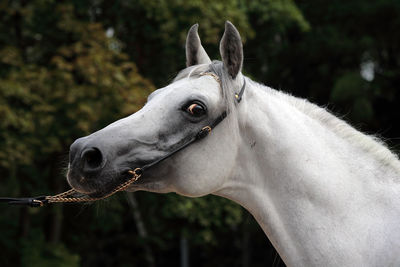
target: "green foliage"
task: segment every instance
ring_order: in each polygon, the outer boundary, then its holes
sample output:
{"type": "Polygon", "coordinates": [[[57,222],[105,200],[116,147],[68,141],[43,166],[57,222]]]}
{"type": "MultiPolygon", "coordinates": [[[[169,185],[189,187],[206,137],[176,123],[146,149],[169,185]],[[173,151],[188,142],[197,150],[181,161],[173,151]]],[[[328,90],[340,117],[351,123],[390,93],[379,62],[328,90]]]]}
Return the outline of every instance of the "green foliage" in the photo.
{"type": "Polygon", "coordinates": [[[310,26],[308,22],[304,17],[302,13],[296,5],[293,0],[276,0],[272,1],[268,0],[262,0],[254,1],[248,0],[248,9],[252,16],[254,16],[254,22],[258,25],[262,24],[263,25],[273,24],[276,28],[270,33],[276,32],[274,33],[285,32],[289,27],[293,26],[297,27],[302,31],[310,31],[310,26]]]}
{"type": "MultiPolygon", "coordinates": [[[[120,52],[118,40],[107,37],[101,24],[79,19],[74,6],[56,3],[52,1],[33,1],[9,6],[1,23],[2,27],[10,21],[15,20],[15,32],[9,32],[8,43],[2,43],[0,50],[0,128],[0,175],[5,179],[0,190],[2,195],[22,195],[43,194],[64,188],[60,161],[71,143],[77,138],[90,133],[119,118],[133,113],[145,103],[147,95],[154,89],[152,83],[139,75],[135,64],[131,62],[126,54],[120,52]],[[44,25],[39,16],[50,11],[52,15],[44,25]],[[57,31],[61,40],[55,40],[58,36],[51,36],[57,31]]],[[[54,214],[45,216],[40,213],[32,214],[25,209],[18,215],[25,219],[12,227],[15,236],[20,229],[27,229],[19,233],[23,251],[10,253],[6,258],[19,258],[22,266],[79,266],[79,257],[70,253],[63,243],[52,244],[47,241],[56,238],[50,233],[33,236],[23,232],[29,231],[30,217],[62,219],[59,209],[54,209],[54,214]]],[[[4,238],[2,246],[12,251],[12,246],[5,244],[9,241],[4,238]]],[[[35,231],[41,228],[35,224],[35,231]]]]}
{"type": "Polygon", "coordinates": [[[80,266],[79,262],[81,258],[79,256],[70,252],[63,244],[59,243],[54,244],[52,243],[47,243],[44,239],[43,234],[38,233],[28,240],[23,241],[21,250],[22,250],[21,266],[38,267],[51,267],[55,266],[66,267],[76,267],[80,266]]]}
{"type": "MultiPolygon", "coordinates": [[[[13,62],[13,67],[0,81],[0,114],[2,118],[1,127],[5,130],[0,132],[1,140],[0,165],[7,168],[16,162],[27,165],[33,163],[34,159],[41,155],[50,155],[54,153],[61,153],[76,137],[88,134],[94,130],[117,118],[135,112],[144,102],[147,94],[153,90],[151,83],[138,75],[136,67],[124,54],[112,49],[115,40],[107,38],[100,24],[81,22],[75,19],[72,6],[61,6],[55,11],[59,18],[57,25],[59,29],[74,36],[70,43],[63,45],[56,50],[46,66],[35,64],[16,64],[17,60],[13,60],[8,57],[1,63],[13,62]]],[[[19,59],[20,55],[15,53],[14,58],[19,59]]]]}
{"type": "Polygon", "coordinates": [[[243,210],[236,204],[231,201],[217,197],[185,198],[175,195],[169,195],[165,206],[162,207],[163,216],[168,219],[173,218],[182,219],[190,224],[196,225],[200,228],[196,233],[183,229],[185,235],[191,236],[193,241],[197,243],[213,244],[214,245],[218,244],[218,241],[213,230],[218,229],[217,233],[227,228],[230,229],[237,227],[242,221],[242,216],[243,210]]]}
{"type": "Polygon", "coordinates": [[[246,16],[242,7],[246,4],[244,1],[237,0],[207,1],[196,1],[166,0],[159,1],[155,0],[148,1],[144,0],[140,0],[133,4],[138,5],[144,8],[146,13],[146,19],[153,20],[159,25],[159,32],[155,32],[156,36],[162,38],[163,43],[176,45],[171,37],[176,34],[173,38],[179,38],[178,43],[184,43],[186,38],[186,32],[181,30],[181,25],[192,25],[198,22],[201,26],[202,36],[202,40],[206,43],[218,44],[220,38],[222,25],[224,25],[225,21],[230,19],[235,24],[239,25],[241,31],[246,33],[244,37],[254,34],[251,29],[246,16]]]}

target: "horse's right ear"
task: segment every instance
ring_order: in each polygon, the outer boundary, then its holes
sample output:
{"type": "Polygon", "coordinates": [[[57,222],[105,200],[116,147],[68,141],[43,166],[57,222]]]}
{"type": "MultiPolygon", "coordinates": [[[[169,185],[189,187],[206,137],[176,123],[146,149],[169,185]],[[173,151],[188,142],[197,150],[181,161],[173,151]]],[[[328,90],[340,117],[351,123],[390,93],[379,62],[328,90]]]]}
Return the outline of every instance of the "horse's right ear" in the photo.
{"type": "Polygon", "coordinates": [[[198,33],[198,24],[194,24],[190,29],[187,36],[186,43],[186,66],[188,67],[193,65],[211,63],[211,60],[202,46],[201,43],[198,33]]]}

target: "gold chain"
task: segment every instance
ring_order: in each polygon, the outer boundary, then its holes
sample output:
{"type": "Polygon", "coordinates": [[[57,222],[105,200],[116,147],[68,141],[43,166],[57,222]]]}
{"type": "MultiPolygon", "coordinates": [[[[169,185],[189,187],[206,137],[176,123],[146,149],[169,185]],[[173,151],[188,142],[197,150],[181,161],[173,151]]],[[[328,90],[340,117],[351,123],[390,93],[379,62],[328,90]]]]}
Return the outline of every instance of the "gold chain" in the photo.
{"type": "MultiPolygon", "coordinates": [[[[104,196],[98,198],[94,198],[86,196],[78,197],[72,197],[71,194],[80,193],[73,189],[67,191],[56,195],[54,196],[46,196],[45,201],[46,199],[48,203],[65,202],[88,202],[95,201],[107,198],[116,193],[124,190],[130,185],[141,177],[141,169],[137,167],[134,171],[130,170],[128,172],[134,176],[132,178],[116,187],[114,190],[104,196]]],[[[44,203],[40,201],[42,206],[44,203]]]]}

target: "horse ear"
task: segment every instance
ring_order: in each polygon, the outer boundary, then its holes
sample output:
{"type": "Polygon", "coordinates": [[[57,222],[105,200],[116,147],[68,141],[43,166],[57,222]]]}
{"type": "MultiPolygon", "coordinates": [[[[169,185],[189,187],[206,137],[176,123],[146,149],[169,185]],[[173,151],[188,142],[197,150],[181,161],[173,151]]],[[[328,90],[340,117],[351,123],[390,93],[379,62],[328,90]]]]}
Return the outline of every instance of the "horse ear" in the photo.
{"type": "Polygon", "coordinates": [[[193,65],[211,63],[211,60],[202,46],[201,43],[198,33],[198,24],[194,24],[190,29],[187,36],[186,43],[186,66],[188,67],[193,65]]]}
{"type": "Polygon", "coordinates": [[[237,74],[241,71],[243,62],[243,50],[242,43],[240,35],[238,31],[232,23],[226,20],[225,27],[225,31],[221,40],[220,45],[220,52],[224,66],[227,70],[230,76],[234,79],[236,78],[237,74]]]}

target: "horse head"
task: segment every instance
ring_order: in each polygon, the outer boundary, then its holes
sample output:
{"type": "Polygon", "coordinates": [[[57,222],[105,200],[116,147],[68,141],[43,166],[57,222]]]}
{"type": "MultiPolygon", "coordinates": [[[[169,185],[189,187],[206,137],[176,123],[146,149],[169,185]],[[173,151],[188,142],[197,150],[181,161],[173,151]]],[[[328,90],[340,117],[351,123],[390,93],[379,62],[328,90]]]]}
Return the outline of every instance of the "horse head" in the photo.
{"type": "Polygon", "coordinates": [[[69,166],[67,179],[72,188],[82,193],[97,197],[105,195],[130,177],[129,171],[143,166],[154,165],[143,173],[141,179],[131,186],[129,190],[143,190],[155,192],[174,192],[188,196],[200,196],[215,192],[221,188],[235,167],[237,149],[234,130],[238,125],[236,121],[236,105],[235,96],[242,86],[244,79],[241,73],[243,58],[242,42],[238,31],[230,22],[226,22],[225,31],[220,43],[220,50],[222,61],[211,61],[201,44],[197,24],[192,26],[188,33],[186,43],[186,68],[180,72],[171,84],[150,94],[144,107],[128,117],[121,119],[90,135],[78,139],[70,146],[69,166]],[[214,124],[219,124],[207,138],[191,143],[204,127],[214,124]],[[161,163],[157,162],[165,158],[161,163]]]}

